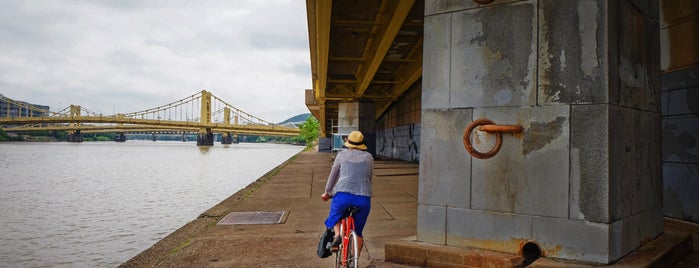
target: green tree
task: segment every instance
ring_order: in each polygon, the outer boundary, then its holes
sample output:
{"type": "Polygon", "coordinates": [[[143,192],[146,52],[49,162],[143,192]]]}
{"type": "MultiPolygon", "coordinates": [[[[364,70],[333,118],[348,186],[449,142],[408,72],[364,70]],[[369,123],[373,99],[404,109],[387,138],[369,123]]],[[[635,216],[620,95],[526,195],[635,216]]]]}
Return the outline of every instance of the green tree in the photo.
{"type": "Polygon", "coordinates": [[[9,137],[4,130],[5,129],[0,128],[0,141],[5,141],[9,140],[9,137]]]}
{"type": "Polygon", "coordinates": [[[319,133],[319,122],[314,116],[310,116],[304,123],[300,125],[300,138],[306,142],[306,147],[312,147],[315,140],[317,140],[319,133]]]}
{"type": "Polygon", "coordinates": [[[67,132],[65,131],[53,131],[53,137],[57,139],[55,140],[62,141],[66,141],[67,139],[67,132]]]}

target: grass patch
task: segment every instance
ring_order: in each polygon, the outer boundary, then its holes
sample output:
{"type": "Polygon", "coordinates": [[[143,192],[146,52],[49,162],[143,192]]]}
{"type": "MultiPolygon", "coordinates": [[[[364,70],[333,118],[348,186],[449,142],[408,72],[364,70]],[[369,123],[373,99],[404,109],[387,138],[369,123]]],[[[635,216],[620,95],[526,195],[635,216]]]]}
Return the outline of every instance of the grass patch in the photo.
{"type": "Polygon", "coordinates": [[[191,244],[192,240],[191,236],[190,238],[189,238],[181,244],[174,248],[170,251],[170,254],[173,254],[178,252],[184,248],[191,244]]]}

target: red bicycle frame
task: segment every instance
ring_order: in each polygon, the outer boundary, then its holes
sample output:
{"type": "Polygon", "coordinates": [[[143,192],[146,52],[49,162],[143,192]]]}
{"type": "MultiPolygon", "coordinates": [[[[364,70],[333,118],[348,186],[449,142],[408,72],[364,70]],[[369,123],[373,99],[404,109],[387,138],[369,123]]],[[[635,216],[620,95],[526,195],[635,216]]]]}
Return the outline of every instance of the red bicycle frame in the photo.
{"type": "Polygon", "coordinates": [[[342,238],[342,247],[341,264],[346,266],[348,255],[350,239],[349,241],[350,235],[355,228],[354,219],[351,214],[341,220],[341,225],[341,229],[340,227],[342,238]]]}

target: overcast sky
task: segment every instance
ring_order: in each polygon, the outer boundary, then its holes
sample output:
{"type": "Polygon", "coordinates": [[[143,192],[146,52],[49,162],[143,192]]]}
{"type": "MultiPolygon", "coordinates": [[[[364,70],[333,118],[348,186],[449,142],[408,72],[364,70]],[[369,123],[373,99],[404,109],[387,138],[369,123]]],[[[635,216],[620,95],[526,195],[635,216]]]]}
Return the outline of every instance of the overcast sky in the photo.
{"type": "Polygon", "coordinates": [[[95,112],[106,114],[134,112],[163,105],[189,96],[205,89],[234,106],[268,121],[277,122],[307,111],[303,91],[311,87],[310,62],[305,1],[296,0],[160,1],[139,0],[85,1],[54,0],[48,1],[0,0],[0,93],[10,98],[50,106],[52,111],[58,111],[72,104],[80,105],[95,112]]]}

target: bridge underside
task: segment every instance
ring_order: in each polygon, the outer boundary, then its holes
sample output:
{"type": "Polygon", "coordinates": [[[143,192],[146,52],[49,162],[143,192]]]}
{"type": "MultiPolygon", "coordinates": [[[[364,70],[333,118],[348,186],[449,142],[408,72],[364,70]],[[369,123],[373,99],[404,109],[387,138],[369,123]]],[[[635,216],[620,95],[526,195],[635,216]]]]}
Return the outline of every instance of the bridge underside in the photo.
{"type": "Polygon", "coordinates": [[[321,129],[321,136],[327,136],[333,133],[333,126],[338,122],[340,103],[361,102],[371,102],[375,107],[374,120],[378,118],[422,76],[422,57],[424,1],[403,0],[405,1],[389,0],[325,1],[307,0],[307,10],[309,29],[313,83],[313,89],[306,90],[306,106],[319,121],[321,129]]]}

